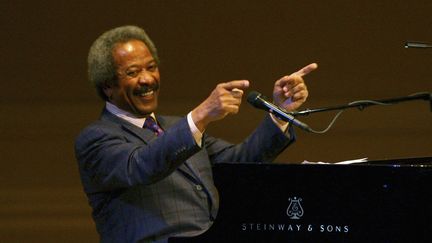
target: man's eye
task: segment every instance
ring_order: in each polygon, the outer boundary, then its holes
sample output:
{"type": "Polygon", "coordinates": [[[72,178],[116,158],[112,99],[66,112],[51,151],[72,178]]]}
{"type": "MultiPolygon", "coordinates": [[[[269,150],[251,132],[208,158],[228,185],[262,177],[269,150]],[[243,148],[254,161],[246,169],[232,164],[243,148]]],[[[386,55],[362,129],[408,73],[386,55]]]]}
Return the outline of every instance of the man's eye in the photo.
{"type": "Polygon", "coordinates": [[[136,77],[138,75],[138,71],[128,71],[127,70],[126,75],[132,77],[136,77]]]}
{"type": "Polygon", "coordinates": [[[146,68],[150,71],[155,71],[157,69],[157,65],[155,64],[151,65],[150,65],[146,68]]]}

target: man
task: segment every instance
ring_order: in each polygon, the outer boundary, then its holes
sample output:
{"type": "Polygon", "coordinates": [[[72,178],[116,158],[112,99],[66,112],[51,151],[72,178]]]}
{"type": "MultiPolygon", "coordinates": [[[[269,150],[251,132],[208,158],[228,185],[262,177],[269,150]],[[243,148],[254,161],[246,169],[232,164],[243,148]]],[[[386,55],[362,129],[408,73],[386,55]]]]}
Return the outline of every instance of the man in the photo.
{"type": "MultiPolygon", "coordinates": [[[[217,191],[213,183],[211,165],[220,162],[270,162],[295,139],[291,128],[287,130],[288,124],[268,115],[261,124],[242,144],[232,145],[222,140],[211,137],[203,132],[210,123],[238,112],[243,92],[250,85],[248,80],[235,80],[219,84],[208,97],[185,117],[156,116],[160,85],[159,62],[155,46],[143,30],[135,26],[124,26],[107,31],[95,41],[89,51],[88,62],[89,79],[95,86],[100,96],[107,102],[99,120],[85,128],[77,138],[75,147],[82,183],[93,211],[93,217],[102,242],[166,242],[168,237],[177,236],[192,236],[202,233],[210,227],[216,216],[219,203],[217,191]]],[[[308,92],[302,76],[315,69],[318,65],[312,64],[291,75],[283,77],[275,83],[273,97],[275,103],[288,110],[295,110],[307,99],[308,92]]]]}

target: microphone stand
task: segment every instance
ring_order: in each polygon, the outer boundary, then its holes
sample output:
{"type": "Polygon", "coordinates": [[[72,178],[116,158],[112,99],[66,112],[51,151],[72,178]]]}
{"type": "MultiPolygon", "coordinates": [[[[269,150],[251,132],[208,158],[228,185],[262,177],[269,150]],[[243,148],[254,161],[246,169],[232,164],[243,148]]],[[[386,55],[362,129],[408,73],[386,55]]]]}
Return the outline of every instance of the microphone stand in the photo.
{"type": "Polygon", "coordinates": [[[364,100],[355,102],[345,105],[334,106],[314,109],[308,109],[301,111],[289,112],[289,114],[295,116],[300,115],[305,116],[314,113],[327,111],[338,110],[343,110],[351,108],[357,108],[361,111],[367,107],[374,105],[389,105],[397,103],[415,100],[430,100],[430,108],[432,113],[432,93],[423,92],[425,93],[421,93],[407,96],[392,98],[376,100],[364,100]]]}
{"type": "Polygon", "coordinates": [[[406,42],[405,44],[405,48],[432,48],[432,45],[427,43],[421,42],[406,42]]]}

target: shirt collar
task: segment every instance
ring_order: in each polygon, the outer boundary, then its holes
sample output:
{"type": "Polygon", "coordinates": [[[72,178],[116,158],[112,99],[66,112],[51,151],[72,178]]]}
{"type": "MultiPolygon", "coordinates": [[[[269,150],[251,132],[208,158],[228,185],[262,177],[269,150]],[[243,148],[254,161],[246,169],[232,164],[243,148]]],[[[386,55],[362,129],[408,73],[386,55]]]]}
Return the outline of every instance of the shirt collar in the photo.
{"type": "MultiPolygon", "coordinates": [[[[146,118],[141,118],[137,117],[131,113],[123,110],[119,108],[115,105],[107,101],[106,104],[106,108],[109,112],[122,119],[127,121],[132,124],[138,127],[142,128],[145,122],[146,118]]],[[[156,118],[154,113],[151,113],[150,116],[152,116],[155,120],[156,122],[156,118]]]]}

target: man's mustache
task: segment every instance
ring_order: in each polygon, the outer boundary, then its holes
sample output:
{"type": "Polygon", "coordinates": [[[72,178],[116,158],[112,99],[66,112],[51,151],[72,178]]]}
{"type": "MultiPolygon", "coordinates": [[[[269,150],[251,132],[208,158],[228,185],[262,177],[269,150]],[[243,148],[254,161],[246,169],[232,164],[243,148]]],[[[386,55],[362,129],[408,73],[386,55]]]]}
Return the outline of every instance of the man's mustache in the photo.
{"type": "Polygon", "coordinates": [[[159,84],[159,82],[155,82],[151,84],[147,84],[140,87],[139,89],[135,90],[134,94],[138,95],[141,94],[146,93],[152,91],[158,91],[160,87],[159,84]]]}

